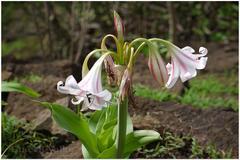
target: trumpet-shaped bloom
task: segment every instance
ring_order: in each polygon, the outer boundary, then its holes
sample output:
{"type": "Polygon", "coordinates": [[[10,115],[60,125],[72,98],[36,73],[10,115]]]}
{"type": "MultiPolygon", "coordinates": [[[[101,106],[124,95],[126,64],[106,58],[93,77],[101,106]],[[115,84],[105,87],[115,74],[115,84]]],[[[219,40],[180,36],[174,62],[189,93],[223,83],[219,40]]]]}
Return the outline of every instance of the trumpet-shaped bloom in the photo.
{"type": "Polygon", "coordinates": [[[196,76],[197,74],[196,68],[197,69],[204,69],[208,58],[203,56],[207,55],[208,50],[206,48],[202,47],[199,48],[199,50],[200,54],[193,54],[195,51],[191,47],[187,46],[181,49],[174,45],[170,43],[167,45],[166,46],[171,56],[171,65],[169,62],[167,65],[168,72],[170,77],[166,85],[167,88],[171,88],[176,82],[179,76],[180,76],[182,82],[184,82],[196,76]]]}
{"type": "Polygon", "coordinates": [[[150,46],[149,49],[149,58],[148,65],[151,73],[154,79],[163,87],[164,87],[168,80],[168,74],[166,66],[164,61],[161,56],[158,52],[156,48],[153,47],[155,46],[150,46]]]}
{"type": "Polygon", "coordinates": [[[78,104],[84,101],[90,109],[97,110],[101,110],[103,106],[104,107],[107,107],[107,104],[112,102],[110,102],[112,95],[108,90],[102,90],[101,75],[102,63],[104,59],[103,55],[102,57],[98,59],[98,60],[84,78],[78,83],[77,82],[71,74],[66,80],[65,84],[64,86],[62,81],[58,82],[57,86],[57,90],[61,93],[74,95],[77,100],[76,102],[72,100],[73,105],[74,104],[78,104]]]}

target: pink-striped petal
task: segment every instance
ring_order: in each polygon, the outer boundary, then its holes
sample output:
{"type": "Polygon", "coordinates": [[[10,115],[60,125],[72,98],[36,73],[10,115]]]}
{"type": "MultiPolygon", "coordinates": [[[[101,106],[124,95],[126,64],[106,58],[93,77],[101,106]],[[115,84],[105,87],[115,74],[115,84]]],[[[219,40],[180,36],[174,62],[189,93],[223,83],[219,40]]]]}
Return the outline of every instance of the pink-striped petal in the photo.
{"type": "Polygon", "coordinates": [[[170,54],[172,54],[178,58],[176,59],[180,59],[183,63],[188,65],[189,66],[197,69],[201,69],[205,68],[207,59],[207,57],[202,57],[207,54],[206,53],[207,51],[206,52],[205,50],[205,54],[190,54],[192,53],[185,51],[187,50],[183,50],[175,46],[174,46],[170,48],[170,54]]]}
{"type": "Polygon", "coordinates": [[[57,90],[61,93],[65,94],[69,94],[77,96],[81,96],[84,95],[85,91],[79,88],[79,87],[76,81],[72,75],[68,77],[67,78],[65,84],[65,86],[64,86],[62,81],[59,81],[57,84],[57,90]]]}
{"type": "Polygon", "coordinates": [[[102,64],[104,60],[107,56],[107,54],[99,58],[95,63],[91,69],[83,78],[78,84],[76,81],[73,76],[70,76],[66,79],[65,86],[64,86],[62,81],[58,82],[57,88],[59,92],[66,94],[70,94],[75,96],[77,100],[78,101],[72,101],[73,104],[78,104],[82,102],[84,100],[87,105],[90,109],[99,110],[103,107],[107,107],[108,101],[110,104],[110,102],[112,95],[108,90],[102,90],[101,73],[102,68],[102,64]]]}
{"type": "Polygon", "coordinates": [[[173,64],[168,63],[167,66],[169,75],[170,75],[167,84],[166,82],[166,87],[168,88],[172,88],[176,82],[179,76],[180,72],[180,68],[178,67],[179,65],[177,61],[176,62],[175,57],[172,57],[171,62],[173,64]]]}
{"type": "Polygon", "coordinates": [[[184,82],[196,76],[197,74],[196,68],[197,69],[201,69],[205,68],[206,64],[208,58],[203,56],[207,55],[207,49],[201,46],[199,50],[200,54],[193,54],[195,50],[188,46],[181,49],[174,45],[169,43],[169,44],[167,47],[171,56],[171,63],[173,64],[168,64],[167,66],[170,77],[166,85],[167,88],[171,88],[176,82],[178,78],[179,77],[180,77],[182,82],[184,82]]]}
{"type": "Polygon", "coordinates": [[[153,77],[161,86],[165,86],[166,82],[167,84],[168,78],[168,74],[167,69],[165,63],[162,58],[160,54],[157,52],[155,48],[151,47],[150,49],[149,47],[149,58],[148,65],[151,73],[153,77]]]}

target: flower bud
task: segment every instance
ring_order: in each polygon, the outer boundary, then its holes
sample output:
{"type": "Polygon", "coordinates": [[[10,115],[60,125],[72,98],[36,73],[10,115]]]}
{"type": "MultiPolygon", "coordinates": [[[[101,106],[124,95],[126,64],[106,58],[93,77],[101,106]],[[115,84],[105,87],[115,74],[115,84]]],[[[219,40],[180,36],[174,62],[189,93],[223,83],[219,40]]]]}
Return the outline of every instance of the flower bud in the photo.
{"type": "Polygon", "coordinates": [[[122,78],[119,90],[120,90],[119,93],[119,99],[120,101],[124,101],[127,95],[128,97],[130,93],[131,85],[132,75],[130,70],[128,69],[130,68],[126,68],[126,70],[125,70],[123,75],[122,78]]]}
{"type": "Polygon", "coordinates": [[[114,22],[115,28],[119,42],[122,44],[123,44],[124,40],[124,30],[125,32],[124,24],[121,18],[115,10],[114,12],[114,22]]]}
{"type": "Polygon", "coordinates": [[[161,56],[158,52],[156,48],[154,46],[150,46],[149,49],[149,59],[148,64],[150,71],[151,72],[154,79],[163,87],[164,87],[168,80],[168,74],[166,66],[164,61],[161,56]]]}

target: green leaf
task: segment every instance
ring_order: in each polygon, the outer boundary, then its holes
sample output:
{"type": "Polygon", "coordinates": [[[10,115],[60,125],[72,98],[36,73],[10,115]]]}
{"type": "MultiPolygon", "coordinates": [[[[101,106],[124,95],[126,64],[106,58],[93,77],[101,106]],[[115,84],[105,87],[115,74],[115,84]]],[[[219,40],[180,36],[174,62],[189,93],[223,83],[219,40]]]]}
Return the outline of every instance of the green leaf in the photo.
{"type": "Polygon", "coordinates": [[[96,134],[97,126],[98,123],[100,123],[99,120],[104,111],[102,110],[100,111],[95,111],[93,115],[91,117],[88,123],[89,125],[90,130],[92,133],[96,134]]]}
{"type": "Polygon", "coordinates": [[[13,91],[20,92],[26,95],[33,97],[37,97],[41,96],[41,95],[29,88],[25,86],[15,82],[10,82],[2,81],[2,92],[11,92],[13,91]]]}
{"type": "Polygon", "coordinates": [[[83,144],[82,145],[82,152],[84,159],[92,159],[94,157],[91,157],[91,156],[83,144]]]}
{"type": "Polygon", "coordinates": [[[107,117],[106,121],[108,122],[113,120],[117,118],[118,112],[118,107],[117,106],[113,106],[109,105],[107,109],[107,117]]]}
{"type": "Polygon", "coordinates": [[[109,128],[117,125],[117,118],[109,122],[104,124],[103,129],[103,130],[107,130],[109,128]]]}
{"type": "Polygon", "coordinates": [[[86,148],[92,158],[96,158],[99,153],[97,146],[96,136],[92,133],[91,133],[86,120],[81,118],[75,113],[71,110],[63,106],[61,106],[57,104],[53,104],[46,102],[41,102],[35,101],[50,109],[54,118],[58,125],[69,132],[70,132],[77,136],[82,143],[86,148]]]}
{"type": "Polygon", "coordinates": [[[130,134],[129,133],[133,132],[133,126],[131,118],[128,112],[127,119],[127,127],[126,134],[130,134]]]}
{"type": "Polygon", "coordinates": [[[89,123],[90,130],[95,134],[99,135],[101,133],[104,125],[106,130],[106,127],[110,127],[111,124],[109,124],[106,126],[105,125],[108,123],[110,122],[114,124],[111,125],[115,125],[116,124],[112,121],[115,120],[117,117],[117,108],[118,107],[114,106],[109,105],[108,108],[104,108],[100,111],[97,111],[93,114],[88,123],[89,123]]]}
{"type": "Polygon", "coordinates": [[[114,143],[116,138],[116,134],[117,128],[116,126],[112,126],[106,130],[99,135],[98,137],[98,141],[97,141],[100,153],[101,152],[102,152],[107,149],[111,147],[114,143]]]}
{"type": "Polygon", "coordinates": [[[97,136],[100,132],[101,133],[103,125],[104,125],[106,117],[106,109],[103,109],[101,115],[97,124],[96,125],[96,134],[97,136]]]}
{"type": "Polygon", "coordinates": [[[8,103],[2,100],[1,101],[1,105],[8,105],[8,103]]]}
{"type": "Polygon", "coordinates": [[[138,130],[133,132],[132,132],[127,135],[126,138],[125,144],[124,155],[123,157],[127,157],[129,155],[134,151],[143,146],[154,141],[159,140],[161,139],[160,134],[158,132],[151,130],[138,130]]]}
{"type": "Polygon", "coordinates": [[[114,145],[108,149],[104,150],[103,152],[99,154],[97,158],[100,159],[112,159],[116,157],[116,145],[114,145]]]}

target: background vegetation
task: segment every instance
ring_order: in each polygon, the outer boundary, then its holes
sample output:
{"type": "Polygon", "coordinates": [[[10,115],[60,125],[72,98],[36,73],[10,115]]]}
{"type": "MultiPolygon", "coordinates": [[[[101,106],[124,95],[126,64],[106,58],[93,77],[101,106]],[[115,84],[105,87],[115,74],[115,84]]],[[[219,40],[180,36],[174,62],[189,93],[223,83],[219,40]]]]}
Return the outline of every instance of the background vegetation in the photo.
{"type": "Polygon", "coordinates": [[[159,2],[65,2],[2,2],[2,55],[14,54],[16,58],[32,56],[38,55],[46,58],[67,58],[77,63],[88,51],[93,49],[100,45],[100,41],[106,33],[115,33],[113,25],[113,10],[117,10],[124,20],[126,31],[126,40],[128,41],[140,36],[148,38],[153,37],[159,37],[167,39],[173,34],[175,42],[179,44],[183,42],[188,43],[192,41],[210,42],[231,41],[236,41],[238,33],[238,2],[175,2],[173,3],[159,2]],[[174,24],[170,23],[172,19],[174,24]]]}

